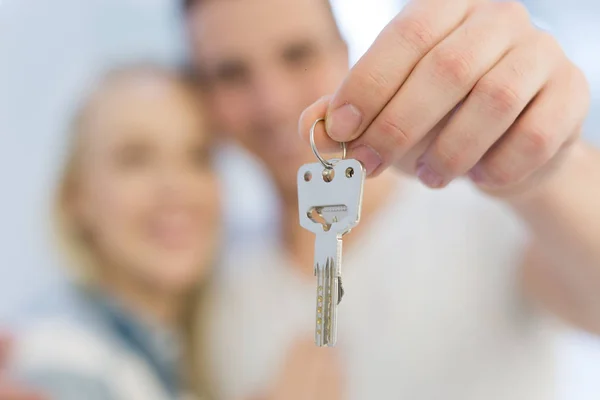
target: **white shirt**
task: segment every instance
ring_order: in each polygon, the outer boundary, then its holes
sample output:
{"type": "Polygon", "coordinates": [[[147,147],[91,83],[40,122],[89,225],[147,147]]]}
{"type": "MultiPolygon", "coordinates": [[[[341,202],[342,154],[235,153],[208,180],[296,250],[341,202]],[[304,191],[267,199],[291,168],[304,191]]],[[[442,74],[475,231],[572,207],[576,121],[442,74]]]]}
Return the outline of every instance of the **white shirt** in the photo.
{"type": "MultiPolygon", "coordinates": [[[[526,239],[526,231],[503,205],[485,197],[462,181],[440,191],[432,191],[412,182],[403,182],[401,191],[379,214],[360,223],[369,226],[349,235],[361,235],[353,247],[344,247],[343,282],[346,294],[339,308],[338,349],[341,353],[349,400],[391,399],[424,400],[533,400],[554,398],[554,375],[553,330],[544,318],[529,307],[519,288],[519,268],[526,239]]],[[[274,246],[239,251],[221,275],[214,299],[210,330],[211,360],[220,394],[226,399],[238,399],[258,394],[270,387],[291,343],[301,335],[312,338],[315,318],[315,283],[299,272],[281,249],[274,246]]]]}

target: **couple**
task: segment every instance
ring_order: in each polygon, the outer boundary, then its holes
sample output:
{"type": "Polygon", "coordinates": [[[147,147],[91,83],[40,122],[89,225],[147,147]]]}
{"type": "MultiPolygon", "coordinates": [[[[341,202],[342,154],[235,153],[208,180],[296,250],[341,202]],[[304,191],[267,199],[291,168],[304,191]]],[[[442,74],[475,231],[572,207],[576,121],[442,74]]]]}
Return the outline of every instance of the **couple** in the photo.
{"type": "Polygon", "coordinates": [[[553,339],[559,328],[550,313],[591,332],[600,333],[600,191],[600,154],[577,137],[590,99],[584,77],[566,58],[554,39],[533,27],[525,10],[518,3],[480,0],[413,0],[382,32],[365,56],[348,72],[347,50],[326,0],[186,0],[185,19],[196,80],[194,85],[167,71],[143,66],[109,73],[78,115],[70,160],[58,192],[57,209],[69,248],[76,252],[79,306],[67,319],[50,321],[24,337],[15,350],[17,369],[30,384],[60,399],[159,399],[189,396],[223,399],[553,399],[553,339]],[[372,178],[366,183],[362,223],[345,239],[344,282],[347,293],[340,307],[338,347],[324,350],[312,345],[315,291],[312,269],[314,237],[298,226],[295,175],[300,164],[314,161],[309,145],[297,136],[298,117],[304,141],[314,120],[327,115],[326,129],[318,131],[317,147],[337,151],[340,141],[349,142],[349,156],[361,161],[372,178]],[[282,203],[279,244],[231,252],[219,268],[210,268],[217,257],[219,220],[218,183],[210,166],[212,138],[207,132],[225,132],[260,159],[271,174],[282,203]],[[395,169],[418,177],[424,186],[396,175],[395,169]],[[197,104],[195,84],[201,86],[202,104],[197,104]]]}

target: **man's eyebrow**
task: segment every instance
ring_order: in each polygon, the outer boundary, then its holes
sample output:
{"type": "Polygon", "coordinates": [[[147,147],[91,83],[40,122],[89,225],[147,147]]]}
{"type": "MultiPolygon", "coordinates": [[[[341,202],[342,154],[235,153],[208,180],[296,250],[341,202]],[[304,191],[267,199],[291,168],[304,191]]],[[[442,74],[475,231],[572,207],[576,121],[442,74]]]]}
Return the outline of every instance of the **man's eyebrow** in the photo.
{"type": "Polygon", "coordinates": [[[298,40],[294,42],[286,44],[282,49],[282,53],[285,55],[294,55],[298,53],[305,53],[313,51],[318,45],[313,41],[309,39],[301,39],[303,40],[298,40]]]}

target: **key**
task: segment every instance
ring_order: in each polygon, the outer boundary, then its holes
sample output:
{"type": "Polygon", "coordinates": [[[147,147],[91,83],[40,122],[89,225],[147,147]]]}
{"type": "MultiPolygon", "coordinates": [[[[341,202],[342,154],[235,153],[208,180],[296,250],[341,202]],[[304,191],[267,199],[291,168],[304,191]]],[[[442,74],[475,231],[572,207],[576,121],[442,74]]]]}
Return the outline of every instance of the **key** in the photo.
{"type": "Polygon", "coordinates": [[[317,346],[334,346],[337,338],[337,308],[343,296],[342,277],[342,237],[358,224],[360,218],[365,172],[361,164],[355,159],[333,161],[329,169],[319,162],[302,166],[298,173],[299,218],[301,226],[315,234],[314,271],[317,282],[315,331],[315,342],[317,346]]]}

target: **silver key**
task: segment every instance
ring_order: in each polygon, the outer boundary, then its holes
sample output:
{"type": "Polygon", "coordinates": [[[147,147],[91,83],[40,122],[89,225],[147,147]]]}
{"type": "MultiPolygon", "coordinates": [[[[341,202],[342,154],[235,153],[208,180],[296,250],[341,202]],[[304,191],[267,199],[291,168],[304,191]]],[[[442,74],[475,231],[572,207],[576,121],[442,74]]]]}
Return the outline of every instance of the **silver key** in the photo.
{"type": "Polygon", "coordinates": [[[301,226],[315,234],[314,272],[317,279],[317,291],[315,333],[315,343],[319,346],[334,346],[337,338],[337,307],[343,295],[341,267],[342,259],[342,237],[358,224],[360,217],[365,171],[358,160],[348,159],[331,163],[331,168],[327,168],[321,163],[308,164],[301,167],[298,174],[299,217],[301,226]]]}

